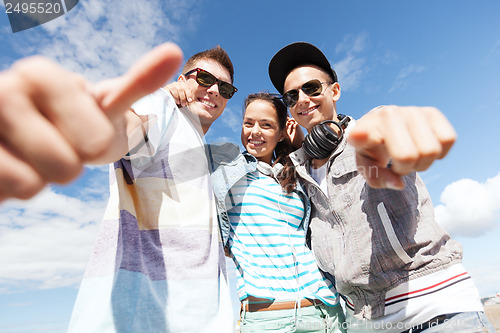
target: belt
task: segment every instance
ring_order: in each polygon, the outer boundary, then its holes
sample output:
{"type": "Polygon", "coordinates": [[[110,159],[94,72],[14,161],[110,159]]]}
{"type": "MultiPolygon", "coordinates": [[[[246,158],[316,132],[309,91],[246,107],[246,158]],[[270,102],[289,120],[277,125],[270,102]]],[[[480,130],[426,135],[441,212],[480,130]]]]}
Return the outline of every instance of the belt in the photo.
{"type": "MultiPolygon", "coordinates": [[[[249,312],[266,311],[282,310],[293,309],[298,305],[296,301],[285,301],[284,302],[280,302],[246,303],[242,303],[241,309],[249,312]]],[[[300,301],[300,307],[307,307],[322,304],[322,302],[318,300],[314,300],[305,298],[300,301]]]]}
{"type": "Polygon", "coordinates": [[[448,314],[437,316],[424,323],[415,326],[409,329],[402,332],[400,333],[419,333],[423,331],[432,327],[434,327],[443,323],[447,320],[448,320],[457,314],[458,313],[451,313],[453,314],[448,314]]]}

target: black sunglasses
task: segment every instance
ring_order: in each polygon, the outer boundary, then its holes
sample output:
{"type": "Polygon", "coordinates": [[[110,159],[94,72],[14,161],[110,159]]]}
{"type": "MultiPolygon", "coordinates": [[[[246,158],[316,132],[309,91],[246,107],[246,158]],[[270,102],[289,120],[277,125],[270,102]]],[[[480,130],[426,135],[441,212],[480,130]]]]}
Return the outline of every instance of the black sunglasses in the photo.
{"type": "Polygon", "coordinates": [[[196,72],[196,81],[200,86],[208,88],[212,86],[217,83],[219,92],[222,97],[229,99],[237,92],[237,88],[231,84],[224,81],[218,79],[212,74],[205,70],[198,68],[194,68],[196,69],[191,70],[184,74],[184,76],[187,76],[195,72],[196,72]]]}
{"type": "Polygon", "coordinates": [[[312,97],[317,96],[321,94],[323,90],[322,88],[322,84],[326,84],[330,85],[333,82],[321,82],[317,79],[313,79],[304,83],[302,86],[297,89],[290,90],[283,94],[283,101],[286,106],[290,108],[296,105],[299,98],[299,89],[303,91],[307,95],[312,97]]]}

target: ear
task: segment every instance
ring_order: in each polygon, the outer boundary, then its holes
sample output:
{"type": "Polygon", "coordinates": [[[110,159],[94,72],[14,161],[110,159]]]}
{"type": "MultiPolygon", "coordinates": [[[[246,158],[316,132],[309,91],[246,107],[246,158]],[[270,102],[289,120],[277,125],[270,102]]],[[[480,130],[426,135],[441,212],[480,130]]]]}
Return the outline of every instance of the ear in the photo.
{"type": "Polygon", "coordinates": [[[338,82],[336,82],[332,85],[333,99],[336,103],[339,99],[341,94],[341,91],[340,86],[338,82]]]}

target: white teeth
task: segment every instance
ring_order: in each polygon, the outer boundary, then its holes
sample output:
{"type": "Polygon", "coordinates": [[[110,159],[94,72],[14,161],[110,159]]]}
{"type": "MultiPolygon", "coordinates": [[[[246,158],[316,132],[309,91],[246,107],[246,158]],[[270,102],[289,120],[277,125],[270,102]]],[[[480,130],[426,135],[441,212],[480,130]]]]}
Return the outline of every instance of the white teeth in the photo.
{"type": "Polygon", "coordinates": [[[253,140],[249,140],[250,143],[255,144],[261,144],[265,142],[263,141],[253,140]]]}
{"type": "Polygon", "coordinates": [[[215,103],[214,105],[212,102],[205,100],[200,100],[200,102],[210,107],[215,107],[215,103]]]}
{"type": "Polygon", "coordinates": [[[310,108],[301,112],[298,112],[299,115],[307,115],[309,114],[317,108],[317,106],[310,108]]]}

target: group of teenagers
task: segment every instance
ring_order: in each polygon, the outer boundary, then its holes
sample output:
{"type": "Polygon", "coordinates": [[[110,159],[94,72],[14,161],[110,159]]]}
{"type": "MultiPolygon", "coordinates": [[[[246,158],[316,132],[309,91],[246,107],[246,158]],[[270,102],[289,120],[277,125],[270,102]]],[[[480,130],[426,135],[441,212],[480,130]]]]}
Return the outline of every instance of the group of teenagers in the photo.
{"type": "Polygon", "coordinates": [[[237,90],[233,83],[234,68],[227,53],[219,46],[188,58],[177,81],[161,87],[175,72],[183,57],[176,45],[164,44],[147,54],[123,76],[93,84],[47,60],[35,58],[20,61],[0,75],[0,87],[7,87],[0,95],[1,156],[12,167],[0,169],[0,198],[29,198],[50,182],[65,182],[77,176],[82,166],[88,163],[110,163],[110,198],[96,244],[83,280],[70,323],[69,332],[230,332],[235,329],[224,256],[231,256],[236,268],[241,332],[495,332],[485,315],[476,287],[461,262],[462,249],[435,220],[430,196],[417,173],[446,155],[455,140],[455,132],[444,116],[433,107],[378,106],[357,120],[336,111],[341,91],[337,76],[324,54],[312,44],[297,41],[280,49],[269,62],[269,77],[279,94],[260,92],[245,97],[240,138],[244,153],[232,143],[207,144],[203,138],[237,90]]]}

